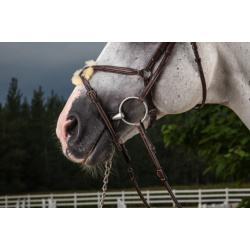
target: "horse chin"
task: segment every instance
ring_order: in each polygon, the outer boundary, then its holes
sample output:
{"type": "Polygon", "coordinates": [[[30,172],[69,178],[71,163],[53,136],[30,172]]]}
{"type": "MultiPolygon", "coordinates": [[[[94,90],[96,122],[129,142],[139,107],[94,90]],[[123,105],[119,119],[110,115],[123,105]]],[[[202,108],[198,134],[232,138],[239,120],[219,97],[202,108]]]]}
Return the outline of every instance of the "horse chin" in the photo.
{"type": "MultiPolygon", "coordinates": [[[[78,154],[78,155],[75,155],[70,149],[70,145],[67,150],[66,157],[72,161],[77,163],[81,163],[84,167],[84,169],[91,168],[95,166],[100,165],[106,162],[110,162],[111,161],[115,151],[115,147],[109,133],[105,128],[104,131],[97,137],[95,142],[93,144],[92,148],[88,153],[86,156],[82,157],[78,154]]],[[[74,146],[74,149],[78,149],[78,153],[79,153],[81,147],[74,146]]]]}
{"type": "MultiPolygon", "coordinates": [[[[93,149],[89,155],[84,163],[87,167],[92,167],[111,161],[113,156],[115,152],[115,147],[113,143],[110,138],[108,142],[104,139],[105,137],[103,133],[98,142],[93,149]]],[[[107,133],[109,132],[107,131],[106,131],[107,133]]]]}
{"type": "Polygon", "coordinates": [[[91,153],[87,158],[85,162],[84,161],[84,165],[88,167],[92,167],[103,164],[112,160],[115,151],[115,147],[112,145],[108,146],[104,146],[104,148],[98,143],[91,153]]]}

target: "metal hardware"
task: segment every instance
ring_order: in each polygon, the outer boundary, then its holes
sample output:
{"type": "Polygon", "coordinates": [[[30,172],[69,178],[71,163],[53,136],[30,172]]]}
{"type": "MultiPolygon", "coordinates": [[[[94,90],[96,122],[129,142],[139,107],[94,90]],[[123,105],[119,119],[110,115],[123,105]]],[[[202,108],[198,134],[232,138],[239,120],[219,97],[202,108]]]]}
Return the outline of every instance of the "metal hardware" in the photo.
{"type": "Polygon", "coordinates": [[[144,67],[144,69],[141,69],[141,77],[144,78],[149,79],[151,77],[152,73],[151,71],[147,71],[144,67]],[[144,75],[145,70],[146,71],[148,75],[146,78],[144,75]]]}
{"type": "Polygon", "coordinates": [[[155,112],[155,116],[156,114],[156,109],[151,109],[153,110],[149,110],[149,116],[151,117],[153,112],[155,112]]]}
{"type": "Polygon", "coordinates": [[[108,183],[108,179],[112,165],[111,161],[109,164],[109,167],[107,162],[106,161],[105,167],[105,171],[104,178],[103,182],[104,184],[102,188],[103,191],[100,203],[99,205],[101,206],[98,208],[103,208],[105,196],[106,196],[107,185],[108,183]]]}
{"type": "Polygon", "coordinates": [[[112,118],[112,120],[120,120],[124,118],[124,116],[125,118],[124,113],[120,112],[122,113],[119,113],[112,118]]]}
{"type": "MultiPolygon", "coordinates": [[[[125,102],[131,99],[137,99],[137,100],[140,98],[136,97],[127,97],[129,98],[125,98],[122,102],[119,107],[119,113],[112,118],[113,121],[115,119],[113,118],[121,114],[122,112],[122,107],[125,102]]],[[[144,100],[143,103],[145,107],[145,114],[142,120],[140,121],[142,122],[146,119],[148,112],[148,107],[146,103],[145,102],[144,100]]],[[[122,120],[122,121],[129,125],[136,126],[136,123],[131,123],[127,122],[123,117],[122,120]]]]}

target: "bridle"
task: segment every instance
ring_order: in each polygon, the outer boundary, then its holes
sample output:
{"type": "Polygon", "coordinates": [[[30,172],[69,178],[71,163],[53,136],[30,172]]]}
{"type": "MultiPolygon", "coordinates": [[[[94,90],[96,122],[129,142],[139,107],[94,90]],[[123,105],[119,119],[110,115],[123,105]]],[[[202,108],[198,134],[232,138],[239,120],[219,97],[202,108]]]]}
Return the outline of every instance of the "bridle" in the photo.
{"type": "MultiPolygon", "coordinates": [[[[112,120],[122,120],[127,124],[136,126],[140,134],[157,169],[157,174],[163,183],[176,206],[181,209],[181,206],[178,202],[173,193],[168,182],[166,175],[159,163],[156,156],[156,151],[148,135],[142,122],[143,122],[148,114],[150,118],[150,123],[148,127],[155,127],[157,117],[156,114],[156,109],[152,101],[151,90],[162,71],[170,56],[176,44],[175,42],[162,42],[158,47],[154,55],[144,69],[138,70],[130,68],[104,65],[96,65],[91,67],[96,71],[99,71],[120,74],[127,75],[137,75],[143,78],[145,87],[139,97],[129,97],[122,101],[119,108],[119,113],[112,118],[112,120]],[[123,113],[122,112],[122,107],[124,103],[131,99],[137,99],[139,102],[144,104],[146,112],[144,117],[141,122],[140,120],[135,123],[130,123],[126,121],[123,113]],[[155,72],[152,74],[151,70],[157,61],[162,56],[163,56],[161,61],[155,72]],[[147,103],[148,104],[143,100],[147,99],[147,103]]],[[[121,151],[127,164],[129,176],[134,185],[137,192],[145,206],[150,209],[150,207],[142,194],[135,177],[135,174],[131,166],[131,159],[129,156],[124,144],[120,144],[111,123],[99,102],[96,92],[91,87],[89,83],[82,74],[84,70],[89,67],[85,67],[79,74],[86,89],[88,98],[95,104],[108,128],[113,140],[119,151],[121,151]]],[[[201,80],[203,97],[202,102],[200,107],[194,107],[195,110],[201,109],[205,105],[207,91],[205,79],[196,43],[192,41],[191,45],[194,52],[196,64],[197,63],[201,80]]],[[[101,208],[103,203],[102,201],[101,208]]]]}

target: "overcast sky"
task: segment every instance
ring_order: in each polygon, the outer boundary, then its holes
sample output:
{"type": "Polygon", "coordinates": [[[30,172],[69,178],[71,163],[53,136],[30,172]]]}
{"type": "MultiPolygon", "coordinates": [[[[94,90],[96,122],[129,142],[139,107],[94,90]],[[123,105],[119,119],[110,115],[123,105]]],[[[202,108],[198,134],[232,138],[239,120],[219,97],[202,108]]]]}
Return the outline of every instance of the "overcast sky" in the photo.
{"type": "Polygon", "coordinates": [[[34,89],[38,89],[39,84],[45,93],[45,96],[50,95],[51,90],[54,89],[56,94],[63,95],[67,100],[75,86],[71,83],[71,79],[75,71],[83,67],[86,61],[92,59],[95,61],[107,43],[91,43],[87,42],[83,43],[1,43],[0,44],[0,103],[5,103],[6,97],[12,76],[18,79],[18,85],[22,92],[28,99],[30,101],[32,97],[34,89]]]}

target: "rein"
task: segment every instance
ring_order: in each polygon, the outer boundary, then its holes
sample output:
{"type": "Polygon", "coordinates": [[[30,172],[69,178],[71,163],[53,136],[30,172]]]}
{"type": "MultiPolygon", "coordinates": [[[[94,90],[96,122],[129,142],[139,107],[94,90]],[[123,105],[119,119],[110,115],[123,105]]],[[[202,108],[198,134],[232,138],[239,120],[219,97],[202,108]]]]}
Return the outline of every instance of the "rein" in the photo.
{"type": "MultiPolygon", "coordinates": [[[[156,156],[156,151],[144,127],[143,122],[148,114],[150,118],[150,122],[148,127],[155,127],[157,117],[156,114],[156,109],[152,100],[151,90],[162,71],[170,56],[176,44],[175,42],[162,42],[158,47],[154,55],[149,62],[145,69],[138,70],[126,67],[122,67],[103,65],[90,66],[96,71],[100,71],[125,75],[137,75],[143,78],[145,87],[139,97],[128,97],[120,104],[119,113],[112,118],[112,120],[117,120],[121,119],[127,124],[136,126],[143,140],[154,163],[157,169],[157,174],[163,183],[176,206],[181,209],[181,206],[172,192],[165,173],[159,163],[156,156]],[[140,122],[140,120],[135,123],[130,123],[125,120],[122,111],[122,104],[131,99],[135,99],[144,104],[146,110],[144,118],[140,122]],[[152,74],[151,70],[161,55],[164,55],[156,71],[152,74]],[[144,100],[147,99],[147,105],[144,100]]],[[[145,207],[150,208],[150,207],[142,194],[136,179],[135,174],[131,166],[131,159],[129,156],[124,144],[120,144],[113,128],[108,118],[98,100],[96,92],[91,87],[89,83],[83,75],[82,77],[82,72],[89,67],[85,67],[80,73],[79,75],[87,91],[87,97],[95,104],[108,128],[112,137],[113,141],[116,145],[119,151],[121,151],[127,164],[129,176],[134,185],[137,192],[145,206],[145,207]]],[[[205,104],[207,92],[205,79],[198,51],[197,43],[193,42],[191,43],[194,53],[196,62],[198,66],[203,92],[203,99],[200,107],[194,107],[195,110],[201,109],[205,104]]],[[[105,185],[104,195],[100,206],[102,207],[104,202],[105,192],[107,187],[105,185]]],[[[109,177],[105,174],[104,184],[106,185],[108,178],[109,177]]]]}

